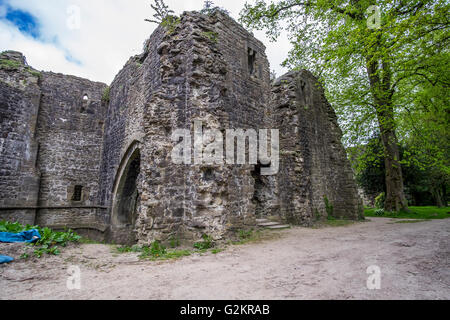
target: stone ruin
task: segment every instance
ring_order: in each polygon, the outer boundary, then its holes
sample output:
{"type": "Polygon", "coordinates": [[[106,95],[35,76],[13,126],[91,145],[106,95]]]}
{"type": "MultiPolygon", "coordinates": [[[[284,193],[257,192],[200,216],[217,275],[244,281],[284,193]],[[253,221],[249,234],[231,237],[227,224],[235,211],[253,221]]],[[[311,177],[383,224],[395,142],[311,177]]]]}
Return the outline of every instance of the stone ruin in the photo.
{"type": "Polygon", "coordinates": [[[362,217],[362,205],[346,153],[341,143],[342,134],[335,113],[313,75],[307,71],[291,72],[272,82],[263,44],[230,17],[220,12],[207,15],[187,11],[170,31],[160,25],[146,43],[143,54],[131,58],[109,86],[77,77],[47,72],[39,72],[28,66],[21,52],[7,51],[0,55],[0,219],[51,227],[57,229],[70,228],[97,239],[121,243],[147,243],[155,240],[166,241],[174,237],[192,242],[206,234],[218,239],[238,230],[255,227],[257,218],[270,217],[295,225],[310,226],[332,214],[336,218],[357,219],[362,217]],[[171,135],[177,128],[192,130],[194,121],[202,121],[205,129],[280,129],[280,162],[278,175],[261,175],[262,165],[238,165],[174,164],[170,156],[174,145],[171,135]]]}

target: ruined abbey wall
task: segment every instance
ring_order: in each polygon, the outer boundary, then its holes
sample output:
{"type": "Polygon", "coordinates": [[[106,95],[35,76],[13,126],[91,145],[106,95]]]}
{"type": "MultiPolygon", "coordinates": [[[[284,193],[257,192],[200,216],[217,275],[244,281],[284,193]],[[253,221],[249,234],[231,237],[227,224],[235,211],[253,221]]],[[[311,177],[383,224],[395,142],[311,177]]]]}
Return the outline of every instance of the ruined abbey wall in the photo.
{"type": "Polygon", "coordinates": [[[1,137],[0,172],[0,219],[19,220],[57,228],[68,227],[80,230],[97,230],[103,239],[121,243],[147,242],[174,238],[196,241],[205,233],[219,239],[234,231],[256,226],[256,218],[271,217],[294,224],[310,225],[330,214],[334,216],[355,219],[361,214],[360,202],[350,167],[340,140],[342,134],[337,123],[335,114],[313,76],[306,71],[287,74],[272,84],[264,45],[228,16],[220,12],[207,15],[189,11],[171,28],[158,27],[145,44],[143,53],[130,59],[109,86],[74,77],[44,72],[39,73],[27,66],[20,53],[6,52],[2,58],[20,61],[20,66],[10,69],[0,68],[1,137]],[[277,175],[265,176],[260,173],[265,164],[228,165],[193,161],[189,164],[174,164],[171,151],[179,141],[172,140],[172,133],[184,128],[195,138],[194,123],[201,123],[200,134],[216,128],[224,136],[227,129],[280,129],[280,170],[277,175]],[[333,212],[325,209],[325,196],[333,207],[333,212]]]}
{"type": "Polygon", "coordinates": [[[99,175],[102,153],[103,131],[107,105],[102,102],[102,96],[106,86],[101,83],[96,83],[76,77],[44,72],[40,78],[41,98],[38,118],[37,139],[39,146],[39,151],[37,165],[41,173],[38,205],[44,209],[39,210],[36,219],[37,224],[48,225],[58,229],[68,225],[76,228],[87,228],[94,227],[105,229],[105,220],[106,210],[94,207],[99,206],[99,175]],[[68,207],[66,210],[60,207],[68,207]],[[76,191],[77,185],[80,190],[76,191]]]}
{"type": "Polygon", "coordinates": [[[0,121],[1,125],[0,138],[0,206],[5,209],[0,212],[0,219],[19,220],[25,223],[33,223],[35,219],[35,207],[38,201],[39,181],[40,174],[36,167],[36,158],[37,154],[36,129],[40,100],[39,77],[30,70],[25,67],[25,58],[20,54],[11,52],[7,54],[2,54],[1,58],[9,60],[10,64],[4,64],[0,70],[0,121]],[[19,211],[6,209],[20,207],[19,211]]]}
{"type": "Polygon", "coordinates": [[[0,58],[4,65],[0,70],[2,148],[0,157],[1,171],[0,178],[1,202],[0,219],[17,220],[29,224],[38,224],[56,228],[98,229],[105,231],[107,222],[107,208],[100,208],[98,199],[99,187],[99,169],[101,161],[104,121],[107,105],[101,101],[106,85],[75,77],[45,72],[38,72],[27,65],[24,57],[18,52],[5,52],[0,58]],[[79,199],[73,197],[76,186],[81,187],[79,199]]]}
{"type": "Polygon", "coordinates": [[[304,70],[296,72],[291,72],[276,80],[272,88],[271,108],[273,125],[280,128],[280,172],[276,177],[276,188],[278,192],[279,210],[280,214],[285,220],[295,224],[310,225],[330,215],[336,218],[344,218],[357,219],[363,217],[363,209],[351,168],[341,141],[342,133],[337,122],[336,114],[326,99],[323,91],[316,78],[309,72],[304,70]],[[328,213],[326,206],[328,201],[328,213]]]}

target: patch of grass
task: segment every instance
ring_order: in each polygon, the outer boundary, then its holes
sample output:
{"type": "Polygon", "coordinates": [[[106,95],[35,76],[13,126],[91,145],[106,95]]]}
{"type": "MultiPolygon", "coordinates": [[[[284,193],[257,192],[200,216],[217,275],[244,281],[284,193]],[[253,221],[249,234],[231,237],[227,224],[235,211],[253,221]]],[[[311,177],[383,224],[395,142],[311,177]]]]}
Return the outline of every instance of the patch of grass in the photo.
{"type": "Polygon", "coordinates": [[[140,253],[139,258],[142,259],[146,259],[154,261],[157,260],[165,260],[178,259],[182,257],[189,256],[194,252],[187,250],[167,250],[159,241],[155,241],[149,246],[141,246],[135,245],[131,247],[127,246],[116,247],[117,252],[122,253],[140,253]]]}
{"type": "Polygon", "coordinates": [[[240,240],[236,241],[229,241],[229,244],[234,245],[242,245],[250,243],[260,242],[266,240],[270,240],[275,239],[280,237],[280,234],[276,232],[269,230],[251,230],[250,233],[248,231],[243,233],[242,234],[239,230],[238,235],[238,236],[240,240]],[[240,237],[243,236],[245,237],[240,237]]]}
{"type": "Polygon", "coordinates": [[[240,230],[238,231],[239,235],[239,238],[242,240],[246,240],[251,238],[253,234],[253,230],[240,230]]]}
{"type": "Polygon", "coordinates": [[[355,223],[357,221],[349,220],[337,219],[333,219],[331,220],[327,220],[325,223],[326,226],[332,227],[336,227],[347,226],[355,223]]]}
{"type": "Polygon", "coordinates": [[[40,78],[41,77],[41,73],[37,71],[28,71],[34,76],[40,78]]]}
{"type": "Polygon", "coordinates": [[[168,32],[170,34],[174,33],[175,29],[181,22],[181,18],[176,16],[170,15],[169,14],[166,18],[165,17],[161,23],[161,27],[162,25],[168,32]]]}
{"type": "Polygon", "coordinates": [[[32,68],[28,67],[26,67],[26,71],[27,71],[32,75],[38,78],[42,77],[41,76],[41,72],[33,70],[32,68]]]}
{"type": "Polygon", "coordinates": [[[192,252],[188,250],[176,250],[172,251],[169,251],[164,255],[160,258],[164,260],[171,259],[177,259],[188,256],[192,255],[192,252]]]}
{"type": "Polygon", "coordinates": [[[433,206],[416,207],[412,206],[414,207],[409,207],[410,212],[400,211],[402,212],[387,212],[383,210],[383,213],[374,208],[365,208],[365,215],[368,217],[379,217],[401,219],[426,219],[424,220],[433,219],[443,219],[450,218],[450,210],[448,207],[444,208],[433,207],[433,206]]]}
{"type": "Polygon", "coordinates": [[[218,33],[216,32],[210,31],[208,32],[202,32],[202,35],[210,40],[211,42],[216,43],[218,42],[218,33]]]}
{"type": "Polygon", "coordinates": [[[424,219],[420,220],[404,220],[394,222],[397,224],[414,223],[419,223],[429,221],[429,219],[427,220],[424,219]]]}
{"type": "Polygon", "coordinates": [[[142,247],[137,246],[139,245],[135,245],[131,247],[129,246],[124,246],[116,247],[117,252],[122,253],[130,253],[132,252],[136,253],[141,252],[143,251],[142,247]]]}
{"type": "Polygon", "coordinates": [[[219,248],[217,249],[212,249],[211,251],[212,255],[213,253],[214,255],[224,251],[224,249],[219,248]]]}
{"type": "Polygon", "coordinates": [[[102,242],[93,240],[85,237],[81,237],[79,241],[77,241],[81,244],[105,244],[106,246],[106,242],[104,241],[102,242]]]}
{"type": "MultiPolygon", "coordinates": [[[[24,226],[17,222],[13,223],[5,221],[0,221],[0,232],[19,233],[23,231],[28,231],[34,229],[38,230],[39,234],[41,235],[41,239],[34,243],[29,245],[35,248],[33,253],[35,257],[41,258],[44,254],[55,255],[60,255],[60,248],[65,247],[70,243],[77,243],[80,241],[81,237],[71,230],[64,232],[57,232],[52,230],[48,228],[42,228],[38,226],[34,226],[28,225],[24,226]]],[[[29,254],[26,253],[21,256],[21,258],[28,258],[29,254]]]]}
{"type": "Polygon", "coordinates": [[[203,240],[202,242],[198,242],[194,243],[194,248],[200,250],[207,250],[214,247],[214,243],[213,239],[209,236],[205,234],[202,236],[203,240]]]}
{"type": "Polygon", "coordinates": [[[180,240],[181,239],[172,237],[169,239],[170,247],[172,248],[176,248],[180,246],[180,240]]]}
{"type": "Polygon", "coordinates": [[[22,64],[20,62],[12,60],[6,59],[0,59],[0,69],[3,69],[9,71],[14,71],[19,70],[22,66],[22,64]]]}

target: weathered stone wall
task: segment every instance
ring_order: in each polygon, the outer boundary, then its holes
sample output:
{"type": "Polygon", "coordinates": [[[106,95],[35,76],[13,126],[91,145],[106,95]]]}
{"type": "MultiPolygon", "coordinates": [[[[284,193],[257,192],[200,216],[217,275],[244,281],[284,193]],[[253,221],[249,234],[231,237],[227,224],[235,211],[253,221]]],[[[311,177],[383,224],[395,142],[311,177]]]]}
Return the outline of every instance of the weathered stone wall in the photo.
{"type": "Polygon", "coordinates": [[[131,58],[115,78],[104,98],[106,85],[74,77],[44,72],[39,77],[21,61],[22,56],[11,53],[13,59],[20,60],[20,68],[0,71],[1,135],[0,206],[37,206],[37,213],[31,208],[26,211],[0,211],[3,216],[30,217],[29,221],[58,228],[68,226],[90,234],[98,229],[107,240],[123,243],[166,241],[173,237],[196,242],[204,233],[219,239],[229,232],[256,225],[255,218],[272,216],[296,224],[309,225],[326,217],[325,196],[333,207],[332,216],[357,219],[361,208],[351,169],[340,141],[342,134],[337,123],[335,114],[313,76],[307,72],[288,73],[271,86],[269,68],[264,45],[228,16],[220,12],[207,15],[188,11],[170,28],[159,27],[145,44],[144,53],[131,58]],[[172,141],[172,134],[178,129],[187,129],[194,140],[194,123],[202,122],[201,132],[214,128],[221,132],[226,144],[226,129],[280,129],[281,149],[280,173],[273,176],[261,176],[262,164],[232,165],[213,163],[174,164],[171,152],[178,141],[172,141]]]}
{"type": "Polygon", "coordinates": [[[90,228],[105,230],[107,209],[99,208],[99,176],[106,105],[101,101],[106,85],[75,77],[45,72],[38,72],[27,65],[22,54],[15,52],[6,52],[0,57],[1,127],[1,154],[0,195],[1,219],[16,220],[25,223],[62,228],[66,227],[75,228],[90,228]],[[79,201],[74,200],[75,185],[82,187],[79,201]]]}
{"type": "MultiPolygon", "coordinates": [[[[150,159],[145,158],[146,154],[143,150],[146,144],[157,140],[156,136],[146,136],[144,126],[147,101],[151,99],[152,94],[161,86],[160,73],[160,60],[157,51],[164,33],[163,28],[158,28],[146,43],[143,54],[131,58],[115,78],[110,88],[110,100],[105,129],[103,157],[101,169],[101,199],[103,204],[109,207],[111,229],[108,237],[114,241],[123,242],[135,242],[134,225],[123,224],[117,216],[123,214],[116,211],[120,205],[120,197],[124,190],[120,190],[121,184],[126,178],[129,162],[133,155],[133,151],[139,152],[141,158],[140,163],[142,168],[146,166],[155,169],[164,170],[158,166],[150,159]]],[[[137,192],[140,199],[147,200],[149,192],[157,192],[156,188],[144,187],[145,180],[142,175],[138,175],[136,183],[137,192]]],[[[141,212],[141,208],[137,206],[136,208],[129,208],[129,211],[135,210],[141,212]]],[[[128,212],[141,216],[138,212],[128,212]]]]}
{"type": "Polygon", "coordinates": [[[280,128],[280,172],[277,178],[277,184],[281,216],[288,222],[305,225],[311,225],[316,221],[327,217],[325,196],[327,198],[334,217],[353,219],[357,219],[362,216],[362,203],[359,197],[356,185],[348,158],[341,142],[342,133],[338,125],[335,112],[326,100],[323,90],[314,76],[309,71],[299,71],[286,74],[275,82],[272,91],[273,125],[280,128]]]}
{"type": "Polygon", "coordinates": [[[251,128],[258,129],[264,126],[265,112],[269,91],[269,69],[264,46],[228,16],[219,13],[208,16],[195,13],[185,13],[172,33],[166,32],[158,49],[161,72],[161,85],[151,96],[146,106],[145,117],[145,137],[142,176],[144,183],[141,215],[137,225],[139,239],[146,241],[156,238],[163,240],[177,236],[187,239],[196,240],[204,233],[220,239],[230,228],[239,228],[246,224],[254,225],[255,221],[253,198],[254,190],[254,180],[251,174],[253,167],[249,165],[235,166],[193,163],[189,165],[174,165],[170,155],[175,143],[171,141],[171,133],[177,129],[189,129],[193,138],[194,121],[203,122],[203,132],[209,129],[217,129],[224,133],[226,129],[251,128]],[[250,74],[248,62],[248,47],[258,52],[254,64],[254,73],[250,74]]]}
{"type": "MultiPolygon", "coordinates": [[[[10,51],[0,54],[0,179],[0,208],[33,207],[37,205],[39,185],[39,172],[35,166],[36,162],[37,146],[35,136],[37,116],[39,108],[40,98],[39,78],[38,73],[27,65],[24,56],[17,52],[10,51]]],[[[26,223],[33,223],[35,218],[35,209],[21,209],[19,210],[0,210],[0,219],[16,220],[26,223]]]]}
{"type": "MultiPolygon", "coordinates": [[[[72,76],[43,72],[41,76],[40,86],[42,95],[38,119],[37,138],[39,145],[39,151],[37,165],[41,173],[39,200],[39,207],[70,207],[99,206],[99,176],[102,151],[104,121],[106,113],[106,104],[102,102],[102,97],[107,85],[72,76]],[[75,186],[81,186],[81,199],[74,198],[75,186]]],[[[66,226],[74,228],[91,225],[95,228],[104,224],[106,219],[105,212],[99,213],[97,209],[40,209],[37,214],[36,223],[47,226],[60,227],[66,226]]]]}

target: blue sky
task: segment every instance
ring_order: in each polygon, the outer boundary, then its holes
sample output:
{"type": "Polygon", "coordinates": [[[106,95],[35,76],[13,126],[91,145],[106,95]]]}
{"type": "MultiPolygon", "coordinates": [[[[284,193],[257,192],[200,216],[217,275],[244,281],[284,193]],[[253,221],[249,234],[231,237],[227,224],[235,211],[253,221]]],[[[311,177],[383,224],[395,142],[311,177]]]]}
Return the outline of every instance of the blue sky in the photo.
{"type": "MultiPolygon", "coordinates": [[[[75,75],[97,81],[101,81],[109,84],[131,56],[141,53],[143,44],[157,26],[144,21],[145,18],[152,18],[151,0],[0,0],[0,50],[16,50],[24,53],[29,64],[39,70],[52,71],[75,75]]],[[[279,65],[285,59],[290,46],[288,41],[284,36],[276,43],[270,43],[262,32],[254,32],[256,36],[266,44],[271,67],[280,75],[287,71],[279,65]]],[[[201,10],[204,0],[166,0],[167,5],[178,14],[191,10],[201,10]]],[[[215,4],[227,9],[234,18],[238,17],[245,1],[237,0],[216,0],[215,4]]]]}
{"type": "Polygon", "coordinates": [[[31,13],[27,11],[11,7],[6,1],[0,0],[0,6],[3,7],[3,14],[1,19],[12,24],[21,32],[33,38],[38,39],[40,36],[40,26],[38,18],[31,13]]]}

